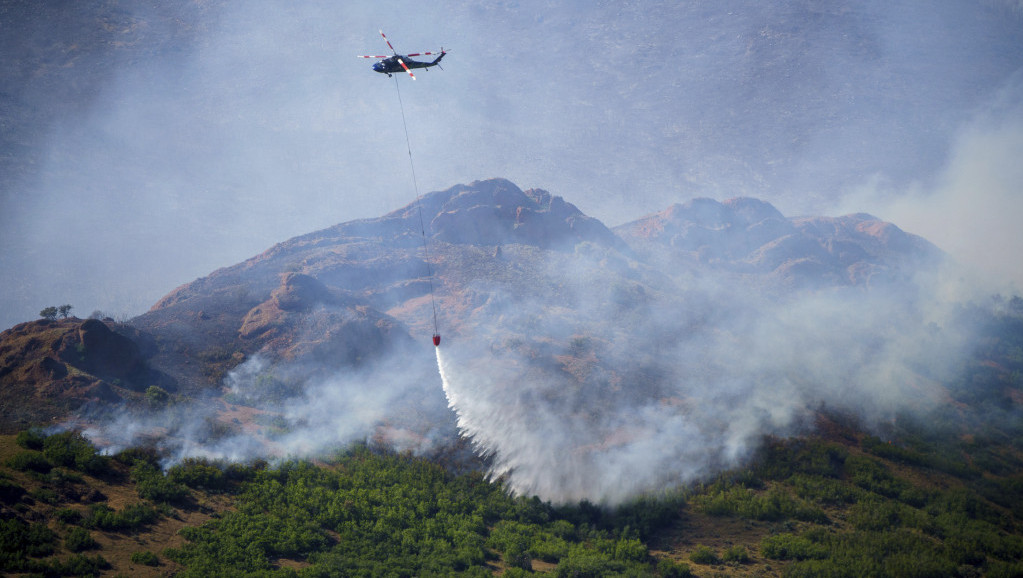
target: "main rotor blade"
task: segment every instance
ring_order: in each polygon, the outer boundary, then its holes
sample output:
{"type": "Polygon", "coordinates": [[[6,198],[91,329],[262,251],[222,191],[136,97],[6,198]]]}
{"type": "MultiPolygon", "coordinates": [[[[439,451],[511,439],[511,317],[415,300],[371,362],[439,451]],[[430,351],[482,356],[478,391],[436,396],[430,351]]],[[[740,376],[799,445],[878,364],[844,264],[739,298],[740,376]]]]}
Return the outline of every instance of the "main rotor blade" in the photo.
{"type": "Polygon", "coordinates": [[[415,80],[415,76],[414,75],[409,68],[401,58],[398,58],[398,61],[404,69],[409,75],[413,80],[415,80]]]}
{"type": "Polygon", "coordinates": [[[410,57],[419,56],[429,55],[440,54],[437,52],[425,52],[421,53],[411,53],[404,56],[410,57]]]}
{"type": "Polygon", "coordinates": [[[373,55],[360,55],[356,57],[362,58],[366,58],[383,59],[389,58],[389,56],[373,55]]]}
{"type": "Polygon", "coordinates": [[[379,32],[387,44],[388,46],[392,51],[392,53],[397,54],[396,51],[391,44],[381,29],[379,32]]]}

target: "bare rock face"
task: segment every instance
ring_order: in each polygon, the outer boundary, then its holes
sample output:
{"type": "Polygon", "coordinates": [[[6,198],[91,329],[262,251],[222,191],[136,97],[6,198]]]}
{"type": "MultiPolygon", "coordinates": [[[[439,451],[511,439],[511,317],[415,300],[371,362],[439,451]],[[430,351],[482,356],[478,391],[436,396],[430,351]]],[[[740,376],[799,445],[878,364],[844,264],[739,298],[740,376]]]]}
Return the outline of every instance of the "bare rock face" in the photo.
{"type": "Polygon", "coordinates": [[[319,306],[338,305],[341,301],[329,292],[328,288],[314,278],[307,275],[292,273],[281,274],[281,285],[272,291],[268,299],[251,309],[242,320],[238,335],[244,339],[269,341],[275,338],[280,331],[286,331],[295,319],[319,306]]]}
{"type": "Polygon", "coordinates": [[[282,276],[281,285],[271,293],[271,298],[280,310],[300,312],[307,311],[320,304],[328,304],[338,301],[330,292],[327,287],[311,276],[295,273],[287,273],[282,276]]]}
{"type": "Polygon", "coordinates": [[[786,218],[770,204],[752,198],[735,198],[721,202],[704,198],[689,201],[615,228],[615,232],[638,252],[660,264],[683,264],[693,267],[704,267],[737,274],[759,276],[768,281],[788,286],[808,286],[865,285],[869,283],[896,280],[921,264],[939,259],[942,253],[924,239],[904,232],[894,225],[865,214],[857,214],[834,218],[820,217],[786,218]]]}
{"type": "Polygon", "coordinates": [[[441,203],[429,225],[435,239],[456,244],[493,245],[516,243],[548,249],[571,249],[577,243],[587,241],[601,245],[621,247],[621,242],[609,229],[597,220],[587,216],[562,198],[540,189],[521,190],[505,179],[492,179],[459,186],[434,194],[435,198],[429,199],[430,204],[441,203]]]}
{"type": "Polygon", "coordinates": [[[61,420],[68,413],[90,403],[119,403],[154,384],[171,391],[175,390],[175,383],[170,377],[150,368],[140,346],[131,337],[114,330],[125,328],[94,319],[83,320],[72,318],[59,320],[41,320],[20,324],[0,334],[0,393],[5,401],[4,411],[0,413],[0,431],[13,431],[34,423],[44,423],[61,420]]]}
{"type": "Polygon", "coordinates": [[[71,362],[77,357],[82,368],[92,373],[122,379],[131,380],[144,370],[144,363],[137,345],[129,339],[113,331],[104,323],[96,319],[86,319],[77,330],[77,340],[63,340],[60,349],[60,357],[71,362]]]}
{"type": "Polygon", "coordinates": [[[281,274],[281,285],[271,292],[268,299],[252,308],[242,320],[238,333],[240,339],[258,345],[259,350],[285,360],[303,360],[333,368],[360,363],[389,348],[397,337],[399,324],[366,306],[361,306],[308,275],[297,273],[281,274]]]}

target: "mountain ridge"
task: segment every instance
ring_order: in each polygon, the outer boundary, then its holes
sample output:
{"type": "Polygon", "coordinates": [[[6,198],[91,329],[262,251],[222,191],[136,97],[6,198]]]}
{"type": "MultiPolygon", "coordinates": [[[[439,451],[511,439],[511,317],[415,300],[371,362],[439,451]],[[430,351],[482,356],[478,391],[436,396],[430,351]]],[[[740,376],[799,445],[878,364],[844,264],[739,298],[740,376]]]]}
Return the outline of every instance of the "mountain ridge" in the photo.
{"type": "Polygon", "coordinates": [[[616,315],[629,315],[686,286],[686,276],[724,275],[736,282],[784,295],[787,291],[900,283],[923,264],[934,264],[944,256],[930,242],[868,215],[786,218],[769,203],[744,196],[728,200],[694,199],[611,229],[560,197],[538,188],[523,190],[507,179],[488,179],[429,193],[415,202],[376,218],[354,220],[285,240],[242,262],[215,271],[171,291],[129,324],[158,346],[149,347],[146,361],[188,394],[219,390],[224,377],[244,360],[263,355],[277,363],[304,363],[315,368],[305,378],[360,366],[412,348],[414,342],[433,332],[431,301],[440,309],[441,329],[448,337],[490,335],[496,344],[533,343],[524,350],[548,359],[549,367],[560,367],[581,380],[607,360],[572,361],[575,356],[557,357],[562,346],[590,330],[592,342],[614,349],[614,338],[580,306],[581,300],[606,300],[616,315]],[[523,321],[540,332],[513,329],[530,310],[549,322],[523,321]],[[425,220],[431,263],[425,261],[419,211],[425,220]],[[577,324],[576,337],[552,325],[555,319],[577,324]],[[568,272],[584,263],[593,268],[579,271],[580,287],[568,272]],[[492,323],[503,323],[507,332],[503,337],[492,323]],[[544,337],[544,326],[555,331],[544,337]]]}

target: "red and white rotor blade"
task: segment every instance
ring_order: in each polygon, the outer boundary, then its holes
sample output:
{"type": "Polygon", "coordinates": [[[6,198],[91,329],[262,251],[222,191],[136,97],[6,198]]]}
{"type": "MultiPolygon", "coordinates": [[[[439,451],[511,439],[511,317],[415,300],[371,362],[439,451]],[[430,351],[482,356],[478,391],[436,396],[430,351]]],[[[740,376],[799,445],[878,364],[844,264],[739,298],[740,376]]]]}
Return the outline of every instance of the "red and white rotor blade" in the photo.
{"type": "Polygon", "coordinates": [[[426,52],[422,53],[411,53],[404,56],[410,57],[421,56],[438,54],[440,53],[434,52],[426,52]]]}
{"type": "Polygon", "coordinates": [[[396,52],[390,42],[385,35],[381,29],[379,32],[387,44],[388,46],[392,51],[392,53],[396,54],[396,52]]]}
{"type": "Polygon", "coordinates": [[[383,59],[389,58],[389,56],[377,55],[360,55],[356,57],[364,58],[383,59]]]}
{"type": "Polygon", "coordinates": [[[409,75],[413,80],[415,80],[415,76],[401,58],[398,58],[398,61],[404,69],[409,75]]]}

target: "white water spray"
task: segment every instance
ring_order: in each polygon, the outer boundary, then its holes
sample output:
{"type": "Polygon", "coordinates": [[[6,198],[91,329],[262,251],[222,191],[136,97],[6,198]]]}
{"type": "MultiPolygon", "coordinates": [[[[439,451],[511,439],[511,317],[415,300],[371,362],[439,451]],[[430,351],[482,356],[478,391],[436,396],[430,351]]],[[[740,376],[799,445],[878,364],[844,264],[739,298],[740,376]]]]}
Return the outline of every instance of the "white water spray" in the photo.
{"type": "Polygon", "coordinates": [[[524,377],[520,368],[500,360],[478,358],[475,363],[452,359],[436,347],[439,368],[449,407],[456,413],[459,433],[469,439],[478,454],[492,461],[490,475],[495,478],[504,478],[512,491],[521,495],[538,495],[554,501],[568,501],[592,498],[591,489],[584,484],[585,468],[581,462],[582,454],[558,455],[563,440],[545,439],[544,432],[559,431],[559,427],[551,422],[553,414],[542,411],[532,411],[529,400],[518,398],[520,394],[528,397],[536,393],[523,384],[524,377]]]}
{"type": "Polygon", "coordinates": [[[569,503],[584,500],[604,504],[615,504],[638,494],[672,486],[705,472],[693,464],[709,463],[708,449],[702,446],[680,447],[662,444],[668,439],[683,439],[697,437],[697,426],[678,415],[670,415],[655,406],[616,414],[609,419],[588,419],[586,407],[572,410],[552,399],[566,384],[552,382],[524,368],[519,361],[478,355],[463,358],[447,355],[437,348],[438,365],[449,407],[456,413],[459,433],[469,439],[477,453],[491,459],[490,477],[502,478],[509,489],[519,495],[536,495],[556,503],[569,503]],[[669,460],[665,452],[672,454],[676,467],[663,467],[669,460]]]}

